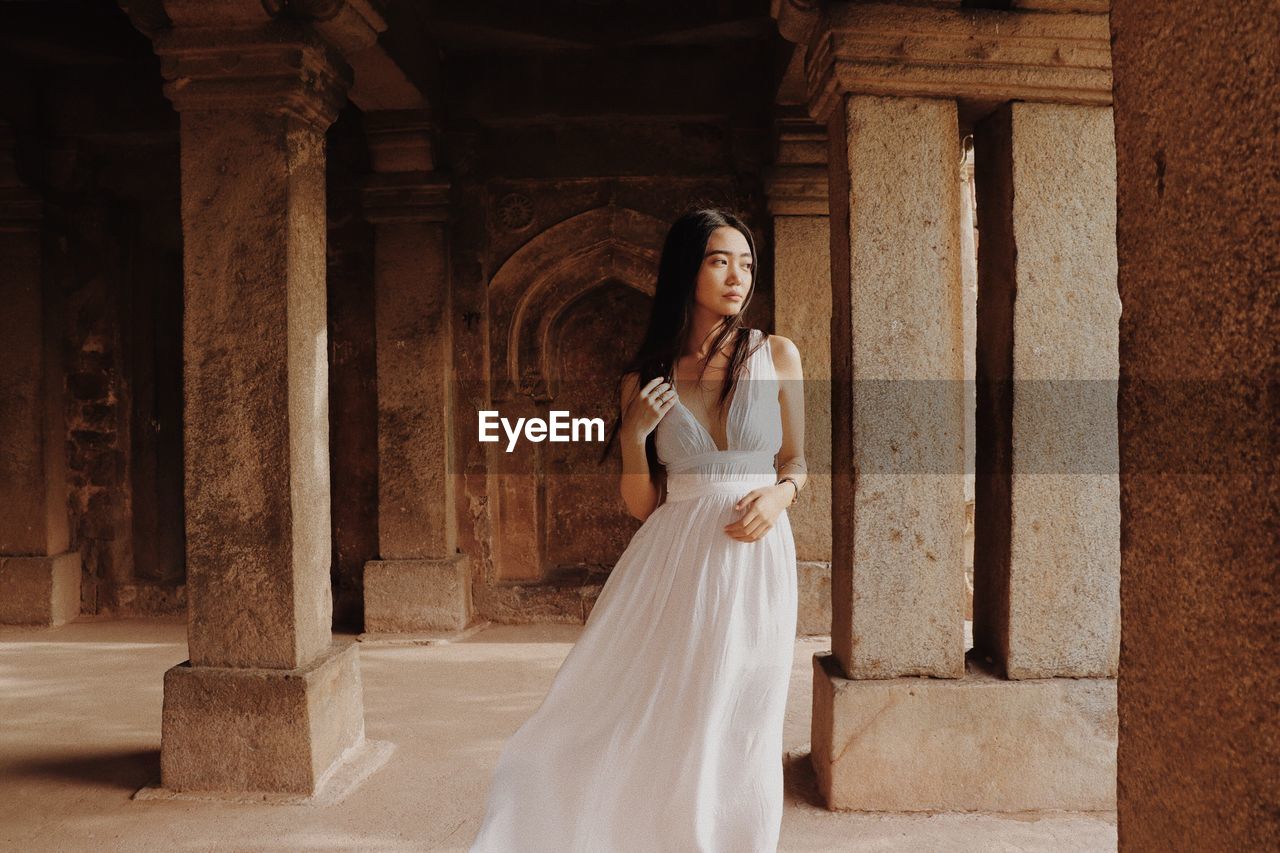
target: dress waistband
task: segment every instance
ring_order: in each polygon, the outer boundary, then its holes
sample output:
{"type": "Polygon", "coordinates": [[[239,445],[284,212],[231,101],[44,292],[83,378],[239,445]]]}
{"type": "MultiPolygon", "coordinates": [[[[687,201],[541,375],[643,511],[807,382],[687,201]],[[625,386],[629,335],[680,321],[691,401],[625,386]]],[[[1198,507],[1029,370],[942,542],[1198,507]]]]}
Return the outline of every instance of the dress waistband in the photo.
{"type": "Polygon", "coordinates": [[[668,475],[667,484],[667,502],[678,502],[715,494],[720,494],[740,497],[757,488],[774,484],[776,480],[776,472],[728,475],[719,478],[713,475],[685,474],[668,475]]]}
{"type": "Polygon", "coordinates": [[[732,465],[740,468],[739,476],[755,473],[775,474],[775,453],[764,451],[740,450],[716,450],[698,454],[671,462],[665,465],[668,474],[689,471],[696,468],[712,465],[732,465]]]}

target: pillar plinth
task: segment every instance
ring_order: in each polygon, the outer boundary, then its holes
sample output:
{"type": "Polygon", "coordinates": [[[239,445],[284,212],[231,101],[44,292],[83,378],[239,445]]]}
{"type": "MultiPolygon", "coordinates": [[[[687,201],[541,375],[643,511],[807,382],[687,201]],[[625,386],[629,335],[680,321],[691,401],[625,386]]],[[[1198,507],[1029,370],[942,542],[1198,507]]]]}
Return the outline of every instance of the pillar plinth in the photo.
{"type": "Polygon", "coordinates": [[[56,555],[40,556],[14,556],[0,555],[0,624],[55,626],[74,620],[80,613],[80,598],[81,559],[78,551],[65,551],[56,555]]]}
{"type": "Polygon", "coordinates": [[[42,244],[43,200],[19,181],[14,161],[14,134],[7,125],[0,125],[0,263],[5,271],[0,280],[0,421],[4,452],[0,454],[0,594],[0,624],[60,625],[77,617],[80,607],[80,552],[69,550],[64,407],[64,372],[59,354],[61,326],[43,285],[42,244]]]}
{"type": "Polygon", "coordinates": [[[364,743],[362,689],[357,644],[350,640],[335,642],[304,666],[287,670],[271,668],[193,666],[187,661],[165,672],[162,732],[161,773],[166,788],[189,791],[265,792],[306,796],[319,790],[340,765],[346,751],[364,743]]]}
{"type": "Polygon", "coordinates": [[[451,437],[453,430],[450,389],[453,375],[447,244],[449,182],[435,171],[432,129],[428,116],[418,111],[390,111],[366,116],[374,172],[364,190],[366,217],[375,227],[375,289],[379,475],[378,533],[379,559],[366,563],[364,573],[365,631],[379,633],[454,631],[467,627],[471,611],[468,561],[458,553],[451,437]]]}
{"type": "Polygon", "coordinates": [[[365,631],[372,633],[421,633],[458,631],[467,627],[471,604],[470,589],[470,564],[464,554],[449,558],[376,560],[367,562],[364,569],[365,631]]]}
{"type": "Polygon", "coordinates": [[[1107,810],[1115,807],[1116,684],[1113,678],[1041,679],[1013,682],[974,668],[962,679],[899,678],[870,680],[845,678],[829,652],[814,655],[814,711],[812,756],[819,787],[829,808],[892,812],[949,810],[956,811],[1107,810]]]}

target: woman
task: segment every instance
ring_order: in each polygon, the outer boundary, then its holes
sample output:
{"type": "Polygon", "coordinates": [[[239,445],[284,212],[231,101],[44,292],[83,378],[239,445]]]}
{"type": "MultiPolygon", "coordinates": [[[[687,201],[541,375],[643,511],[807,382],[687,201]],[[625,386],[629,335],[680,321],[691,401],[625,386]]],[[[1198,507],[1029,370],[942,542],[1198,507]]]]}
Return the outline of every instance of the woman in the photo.
{"type": "Polygon", "coordinates": [[[783,806],[782,729],[795,640],[797,593],[794,543],[786,510],[805,483],[800,357],[791,341],[741,326],[741,315],[753,291],[756,255],[752,234],[738,218],[724,211],[699,210],[675,221],[664,244],[648,332],[620,384],[621,415],[605,451],[619,437],[622,448],[621,497],[631,513],[644,521],[619,559],[542,704],[505,745],[494,774],[484,819],[471,852],[663,851],[735,853],[776,850],[783,806]]]}

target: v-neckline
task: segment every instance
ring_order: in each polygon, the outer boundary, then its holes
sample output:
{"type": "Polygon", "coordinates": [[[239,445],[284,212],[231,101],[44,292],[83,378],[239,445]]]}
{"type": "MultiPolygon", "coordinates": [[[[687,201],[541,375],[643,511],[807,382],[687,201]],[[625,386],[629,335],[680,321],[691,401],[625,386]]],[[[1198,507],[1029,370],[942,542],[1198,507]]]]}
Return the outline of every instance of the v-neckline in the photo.
{"type": "MultiPolygon", "coordinates": [[[[720,448],[716,443],[714,437],[696,416],[681,400],[678,404],[701,431],[716,452],[728,452],[729,448],[720,448]]],[[[733,394],[730,399],[725,421],[726,443],[731,444],[729,435],[730,419],[739,389],[735,387],[733,394]]]]}
{"type": "MultiPolygon", "coordinates": [[[[725,426],[726,448],[719,447],[710,431],[683,402],[680,398],[677,389],[677,403],[697,426],[716,452],[730,452],[732,443],[730,434],[733,410],[740,392],[742,388],[740,384],[736,384],[728,402],[725,418],[725,426]]],[[[751,355],[747,357],[748,364],[743,379],[751,372],[749,363],[751,355]]],[[[753,342],[749,340],[744,345],[748,346],[753,342]]]]}

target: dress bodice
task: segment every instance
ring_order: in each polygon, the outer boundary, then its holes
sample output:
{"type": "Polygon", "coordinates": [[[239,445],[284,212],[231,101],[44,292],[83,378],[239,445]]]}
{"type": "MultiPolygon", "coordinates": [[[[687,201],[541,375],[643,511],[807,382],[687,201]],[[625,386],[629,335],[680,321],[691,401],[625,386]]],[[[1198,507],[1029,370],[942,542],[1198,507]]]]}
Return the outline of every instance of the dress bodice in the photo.
{"type": "Polygon", "coordinates": [[[720,451],[707,430],[683,404],[678,402],[669,410],[655,429],[655,449],[668,474],[668,493],[673,500],[688,487],[711,480],[739,480],[744,477],[758,481],[765,474],[771,479],[775,472],[774,459],[782,444],[782,427],[777,378],[764,331],[752,329],[748,344],[752,348],[729,403],[726,426],[727,448],[720,451]]]}

